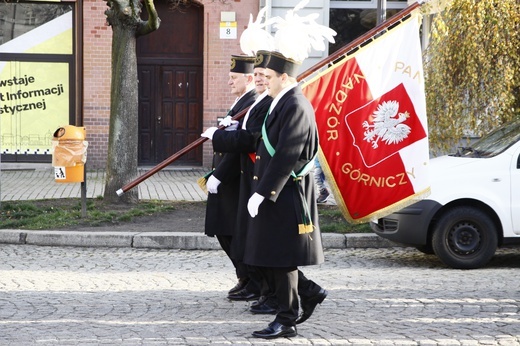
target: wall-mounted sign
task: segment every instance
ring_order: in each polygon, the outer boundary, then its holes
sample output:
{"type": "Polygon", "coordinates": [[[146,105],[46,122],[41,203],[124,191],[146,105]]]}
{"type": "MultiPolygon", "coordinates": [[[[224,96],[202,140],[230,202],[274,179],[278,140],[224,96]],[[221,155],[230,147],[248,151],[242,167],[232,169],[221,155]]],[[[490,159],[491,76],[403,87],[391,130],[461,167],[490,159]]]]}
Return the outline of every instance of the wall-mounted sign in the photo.
{"type": "Polygon", "coordinates": [[[236,39],[237,37],[237,30],[236,13],[234,12],[221,12],[220,31],[220,38],[223,39],[236,39]]]}
{"type": "Polygon", "coordinates": [[[68,123],[69,119],[69,63],[39,62],[0,62],[0,141],[3,154],[43,154],[48,153],[51,146],[52,133],[54,129],[68,123]]]}
{"type": "Polygon", "coordinates": [[[236,39],[237,37],[237,22],[221,22],[220,25],[220,38],[223,39],[236,39]]]}
{"type": "Polygon", "coordinates": [[[1,4],[0,13],[7,13],[18,20],[10,26],[10,40],[0,40],[0,154],[5,155],[45,155],[50,153],[52,134],[55,129],[69,123],[71,86],[70,77],[73,68],[67,56],[72,54],[72,24],[73,18],[70,6],[31,4],[1,4]],[[35,25],[27,27],[27,13],[37,14],[47,20],[36,21],[35,25]],[[33,53],[47,58],[41,61],[26,58],[33,53]]]}

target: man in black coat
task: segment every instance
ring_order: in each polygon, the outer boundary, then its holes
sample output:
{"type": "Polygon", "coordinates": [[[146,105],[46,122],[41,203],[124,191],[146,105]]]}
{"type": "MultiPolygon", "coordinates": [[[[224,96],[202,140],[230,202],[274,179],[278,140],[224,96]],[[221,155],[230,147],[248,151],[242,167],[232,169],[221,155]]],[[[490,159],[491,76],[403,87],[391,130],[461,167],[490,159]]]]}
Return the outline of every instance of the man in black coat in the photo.
{"type": "Polygon", "coordinates": [[[257,267],[275,293],[279,306],[275,319],[265,329],[253,332],[253,336],[263,338],[291,337],[297,335],[296,325],[306,320],[327,295],[327,291],[308,279],[298,270],[298,266],[321,264],[324,260],[319,226],[312,167],[314,158],[318,149],[318,138],[313,107],[303,94],[295,79],[299,64],[277,52],[272,52],[266,70],[269,93],[273,98],[268,115],[262,129],[262,138],[256,151],[252,189],[252,194],[247,206],[250,216],[243,263],[257,267]],[[303,313],[299,318],[299,303],[298,294],[300,294],[303,313]]]}
{"type": "MultiPolygon", "coordinates": [[[[231,260],[235,268],[238,282],[229,292],[229,295],[244,288],[248,280],[247,267],[241,262],[234,261],[231,255],[231,245],[235,230],[235,223],[238,207],[240,176],[240,158],[238,153],[230,153],[214,152],[212,167],[213,171],[207,182],[208,195],[205,222],[205,234],[209,236],[216,236],[222,248],[231,260]]],[[[231,88],[231,92],[237,97],[224,121],[228,121],[233,116],[252,105],[256,99],[256,95],[253,83],[253,67],[254,57],[232,55],[228,84],[231,88]]]]}
{"type": "MultiPolygon", "coordinates": [[[[255,159],[255,153],[258,141],[261,136],[261,130],[265,116],[273,99],[268,94],[265,82],[265,67],[269,59],[270,51],[259,51],[256,55],[254,66],[254,81],[257,98],[240,123],[239,129],[235,131],[218,130],[214,127],[208,129],[201,135],[212,140],[213,148],[216,152],[239,153],[240,157],[240,186],[238,208],[238,212],[236,216],[236,227],[231,246],[231,257],[237,262],[242,262],[244,255],[245,240],[247,236],[247,227],[249,219],[247,208],[247,203],[251,195],[251,184],[253,180],[253,170],[255,159]]],[[[229,295],[228,298],[232,300],[249,300],[259,295],[264,287],[264,294],[267,295],[267,291],[263,284],[262,279],[251,266],[248,271],[249,282],[243,289],[229,295]]],[[[268,307],[264,304],[260,305],[253,303],[250,310],[254,313],[275,313],[275,306],[268,307]]],[[[262,303],[268,302],[263,298],[262,303]]]]}

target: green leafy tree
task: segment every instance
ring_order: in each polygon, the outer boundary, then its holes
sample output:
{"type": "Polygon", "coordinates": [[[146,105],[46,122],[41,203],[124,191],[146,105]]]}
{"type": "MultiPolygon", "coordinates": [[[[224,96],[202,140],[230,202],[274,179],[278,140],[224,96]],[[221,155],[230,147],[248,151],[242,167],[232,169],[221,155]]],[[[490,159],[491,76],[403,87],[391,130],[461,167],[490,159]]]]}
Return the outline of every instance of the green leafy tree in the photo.
{"type": "Polygon", "coordinates": [[[516,116],[520,103],[520,0],[462,0],[442,1],[446,7],[433,18],[430,42],[425,55],[425,78],[430,144],[433,155],[448,151],[467,135],[481,135],[516,116]]]}
{"type": "Polygon", "coordinates": [[[138,189],[132,189],[119,198],[115,192],[137,176],[138,157],[137,153],[138,137],[138,83],[137,70],[136,39],[140,36],[148,34],[158,29],[161,23],[152,0],[144,0],[144,4],[148,14],[148,20],[141,20],[142,4],[140,0],[107,0],[108,8],[105,12],[108,24],[112,27],[113,34],[112,39],[112,63],[110,120],[106,180],[105,185],[104,198],[107,203],[138,203],[138,189]]]}

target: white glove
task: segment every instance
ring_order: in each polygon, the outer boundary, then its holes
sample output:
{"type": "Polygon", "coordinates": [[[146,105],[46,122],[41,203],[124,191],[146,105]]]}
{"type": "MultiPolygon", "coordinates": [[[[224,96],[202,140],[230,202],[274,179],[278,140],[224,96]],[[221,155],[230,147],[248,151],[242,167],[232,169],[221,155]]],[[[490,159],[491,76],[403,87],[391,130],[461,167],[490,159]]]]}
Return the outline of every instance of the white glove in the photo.
{"type": "Polygon", "coordinates": [[[225,128],[226,131],[234,131],[238,129],[239,122],[235,120],[232,120],[230,125],[226,127],[225,128]]]}
{"type": "Polygon", "coordinates": [[[232,120],[232,117],[228,115],[228,116],[225,117],[225,118],[220,121],[219,126],[224,126],[226,127],[230,125],[232,120]]]}
{"type": "Polygon", "coordinates": [[[210,139],[211,141],[214,134],[218,129],[217,127],[210,127],[201,134],[201,137],[204,137],[210,139]]]}
{"type": "Polygon", "coordinates": [[[219,184],[220,186],[221,181],[212,175],[208,178],[207,184],[206,182],[206,187],[209,193],[216,194],[218,189],[219,184]]]}
{"type": "Polygon", "coordinates": [[[250,215],[253,219],[258,213],[258,210],[261,203],[264,201],[265,197],[264,197],[257,193],[254,193],[250,198],[247,207],[250,215]]]}

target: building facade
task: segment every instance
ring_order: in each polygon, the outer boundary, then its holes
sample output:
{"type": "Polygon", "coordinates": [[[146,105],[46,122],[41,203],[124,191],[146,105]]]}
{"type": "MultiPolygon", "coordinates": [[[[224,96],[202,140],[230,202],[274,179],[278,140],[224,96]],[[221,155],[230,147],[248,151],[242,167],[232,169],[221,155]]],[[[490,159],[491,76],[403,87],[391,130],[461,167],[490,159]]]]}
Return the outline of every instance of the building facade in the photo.
{"type": "MultiPolygon", "coordinates": [[[[106,22],[107,1],[98,0],[64,1],[59,2],[25,1],[0,3],[0,142],[1,162],[51,162],[52,135],[56,129],[67,124],[85,127],[88,141],[88,168],[104,168],[107,158],[110,103],[112,29],[106,22]]],[[[159,30],[137,39],[137,50],[139,93],[139,127],[138,160],[140,166],[154,166],[197,139],[205,128],[216,125],[220,117],[224,116],[234,99],[227,84],[231,54],[241,54],[239,42],[240,35],[247,26],[251,13],[255,19],[260,7],[268,6],[269,16],[282,16],[301,0],[201,0],[173,9],[169,0],[153,0],[162,22],[159,30]]],[[[337,30],[336,43],[329,45],[329,52],[313,52],[302,67],[303,71],[339,48],[375,26],[383,13],[389,16],[407,6],[407,1],[387,1],[377,0],[339,1],[311,0],[299,15],[318,12],[320,23],[337,30]]],[[[211,144],[206,142],[175,161],[172,166],[210,166],[212,154],[211,144]]],[[[143,8],[143,19],[148,16],[143,8]]]]}

